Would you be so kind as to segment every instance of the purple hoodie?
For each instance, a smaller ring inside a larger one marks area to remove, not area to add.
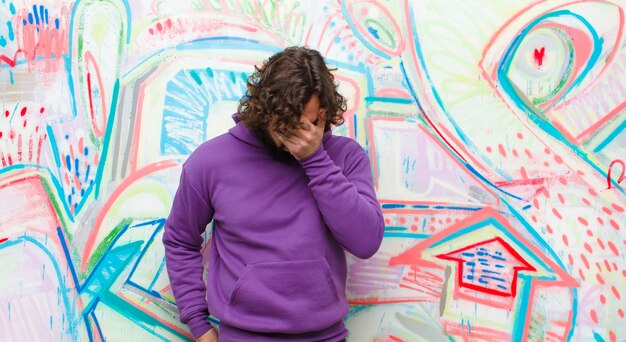
[[[193,336],[197,338],[211,328],[207,318],[210,313],[221,320],[220,341],[241,340],[255,331],[255,340],[274,340],[281,336],[291,340],[341,340],[348,334],[342,320],[349,310],[345,294],[347,268],[344,250],[360,258],[368,258],[377,251],[381,243],[384,229],[383,216],[375,194],[368,156],[356,141],[325,132],[322,144],[313,154],[299,161],[280,162],[271,157],[259,139],[239,121],[229,132],[200,145],[185,162],[171,212],[167,220],[163,240],[170,283],[180,314],[180,320],[188,325]],[[201,247],[203,243],[202,235],[210,220],[214,221],[206,286],[203,278]]]

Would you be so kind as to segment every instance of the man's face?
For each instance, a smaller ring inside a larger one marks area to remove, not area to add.
[[[301,112],[302,117],[310,121],[314,125],[319,125],[321,120],[322,122],[325,118],[325,109],[320,106],[319,98],[317,94],[313,94],[310,100],[305,104],[302,114]],[[280,152],[284,152],[290,155],[289,153],[280,140],[275,132],[271,126],[268,130],[272,140]]]
[[[324,120],[325,116],[325,109],[320,106],[319,98],[317,94],[313,94],[310,100],[306,103],[302,113],[302,117],[306,118],[308,120],[312,123],[317,126],[320,120]]]
[[[317,94],[313,94],[308,102],[304,105],[304,109],[302,111],[302,117],[310,121],[313,125],[317,126],[320,120],[324,120],[325,114],[324,109],[320,107],[320,100]],[[284,147],[277,135],[273,128],[270,126],[269,131],[270,135],[276,146],[282,148]]]

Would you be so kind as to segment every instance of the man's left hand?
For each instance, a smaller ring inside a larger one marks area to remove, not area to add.
[[[313,153],[321,145],[323,137],[325,125],[325,120],[317,118],[313,123],[304,117],[301,117],[300,121],[301,123],[301,128],[295,131],[289,136],[278,134],[278,137],[288,151],[298,160],[304,159]]]

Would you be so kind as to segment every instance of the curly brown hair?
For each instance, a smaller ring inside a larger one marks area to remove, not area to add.
[[[305,105],[311,98],[314,93],[319,97],[320,107],[326,109],[326,122],[325,131],[329,130],[331,125],[338,126],[344,122],[343,114],[346,110],[346,99],[337,90],[338,85],[334,81],[333,70],[327,67],[322,56],[318,51],[304,47],[289,47],[266,60],[261,67],[255,66],[255,72],[248,78],[246,95],[241,99],[238,109],[239,118],[250,130],[261,133],[270,127],[280,133],[287,134],[300,127],[299,121]]]

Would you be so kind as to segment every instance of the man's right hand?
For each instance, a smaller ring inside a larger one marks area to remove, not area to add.
[[[212,328],[209,330],[194,341],[198,342],[218,342],[218,336],[217,332],[215,328]]]

